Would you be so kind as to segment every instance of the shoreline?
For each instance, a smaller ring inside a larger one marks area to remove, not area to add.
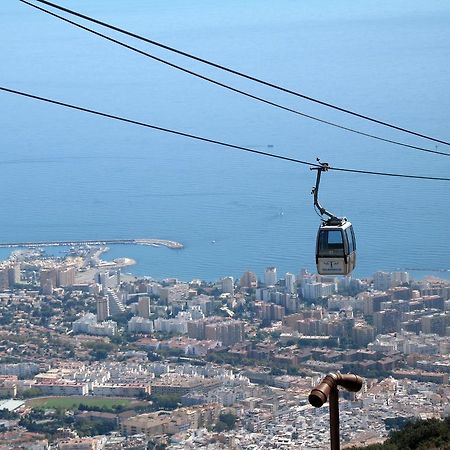
[[[137,247],[131,246],[123,252],[116,250],[110,260],[106,254],[103,260],[100,255],[98,259],[104,263],[97,269],[103,269],[107,270],[121,267],[127,272],[127,276],[138,278],[140,277],[163,278],[175,277],[181,280],[190,280],[196,278],[211,282],[213,282],[224,276],[225,269],[221,269],[217,270],[217,274],[201,274],[202,270],[197,271],[190,266],[189,272],[193,271],[195,273],[186,273],[184,266],[179,271],[173,267],[170,273],[162,268],[153,265],[152,270],[148,270],[149,267],[145,258],[147,253],[143,256]],[[377,271],[405,271],[409,272],[412,278],[417,281],[425,281],[428,279],[441,280],[445,282],[450,281],[450,269],[438,268],[415,268],[410,267],[382,268]],[[1,261],[7,261],[16,252],[28,252],[37,251],[39,247],[25,248],[5,248],[5,244],[0,244],[0,252],[9,253],[0,258]],[[135,244],[147,247],[160,247],[162,242],[167,242],[174,245],[176,241],[167,241],[159,239],[133,240]],[[370,279],[374,275],[370,273],[369,274],[355,275],[355,278],[362,279]],[[234,270],[228,270],[226,274],[231,274],[236,277],[240,276],[239,269],[234,268]],[[49,253],[48,258],[59,257],[60,250],[55,250],[55,255]],[[101,254],[111,249],[105,246],[101,246]],[[172,260],[171,256],[167,254],[164,259],[168,258]],[[57,241],[44,241],[48,243],[53,243]],[[248,267],[242,267],[242,272]],[[308,268],[312,273],[314,268]],[[258,268],[255,268],[255,272],[258,273]],[[122,248],[117,245],[116,249]],[[179,259],[177,256],[176,260],[178,263]],[[184,256],[181,261],[183,265]],[[264,268],[259,268],[260,272]]]

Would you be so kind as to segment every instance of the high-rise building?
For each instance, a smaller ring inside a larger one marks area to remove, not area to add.
[[[215,317],[217,318],[209,318],[193,321],[189,321],[187,325],[188,337],[201,340],[212,340],[221,342],[225,346],[231,345],[244,339],[244,322],[237,320],[225,320]]]
[[[315,280],[315,275],[314,275],[310,273],[305,269],[301,269],[298,275],[297,279],[297,283],[300,288],[304,283],[311,282]]]
[[[358,323],[353,327],[352,332],[352,337],[353,343],[360,348],[366,346],[375,339],[375,331],[373,327],[367,324],[362,324]]]
[[[296,278],[294,274],[290,273],[286,273],[285,277],[286,291],[287,293],[292,294],[296,293]]]
[[[225,293],[234,294],[234,281],[233,277],[229,276],[222,279],[222,292]]]
[[[98,322],[102,322],[106,320],[109,316],[110,315],[109,310],[109,301],[107,297],[99,297],[96,304],[97,308],[97,320]]]
[[[71,267],[63,266],[61,267],[55,266],[53,267],[48,267],[40,269],[40,285],[41,289],[48,291],[53,288],[71,286],[75,284],[75,277],[76,271],[75,267]],[[14,269],[10,271],[10,277],[11,281],[14,281],[14,284],[20,282],[20,268],[11,268]]]
[[[153,323],[151,320],[141,317],[133,316],[128,322],[128,331],[134,333],[152,333],[154,328]]]
[[[441,336],[445,336],[447,334],[447,330],[450,325],[450,313],[438,313],[425,316],[421,317],[422,332],[428,334],[436,334]]]
[[[242,276],[240,280],[240,286],[246,288],[256,288],[257,286],[257,278],[255,273],[248,271],[242,275]]]
[[[3,291],[9,289],[9,284],[8,269],[5,267],[0,267],[0,291]]]
[[[285,311],[290,314],[295,313],[298,309],[299,304],[298,297],[297,295],[286,295],[284,304],[285,308]]]
[[[304,284],[302,288],[302,294],[305,299],[310,300],[316,300],[320,298],[321,298],[321,283],[313,282],[312,283]]]
[[[112,316],[125,312],[125,307],[122,302],[117,293],[110,289],[107,292],[109,307],[109,312]]]
[[[75,283],[75,268],[73,267],[63,267],[58,269],[57,274],[57,285],[58,287],[62,287],[73,286]]]
[[[410,277],[408,272],[392,272],[391,275],[391,286],[399,286],[410,283]]]
[[[400,324],[401,314],[399,311],[390,309],[388,310],[379,311],[373,313],[373,319],[374,327],[377,333],[390,333],[400,331]]]
[[[277,277],[277,269],[274,267],[269,267],[265,269],[264,280],[266,286],[275,286],[278,280]]]
[[[151,306],[151,302],[150,297],[146,296],[139,297],[137,311],[139,316],[148,320],[151,314],[151,310],[150,308]]]
[[[242,321],[234,320],[229,321],[210,323],[205,326],[205,339],[210,340],[214,340],[219,341],[225,346],[231,345],[238,342],[242,341],[244,336],[244,325]]]
[[[186,306],[189,295],[189,285],[185,283],[176,283],[170,286],[160,286],[158,289],[158,293],[160,300],[166,305],[171,305],[178,306],[183,309]]]
[[[56,267],[51,267],[53,268],[46,268],[41,270],[40,273],[40,284],[41,290],[45,286],[49,286],[50,282],[51,282],[52,289],[58,286],[57,279],[58,281],[58,271]]]
[[[374,312],[379,312],[381,309],[381,304],[385,302],[389,302],[392,298],[390,294],[379,294],[365,293],[361,296],[364,300],[363,311],[365,315],[373,315]]]
[[[21,279],[20,265],[18,264],[12,264],[8,269],[8,278],[9,286],[12,287],[15,285],[20,283]]]
[[[391,286],[391,273],[384,272],[378,271],[380,272],[376,272],[373,276],[373,285],[375,290],[384,291],[388,290]]]
[[[200,340],[204,340],[205,338],[205,326],[207,322],[204,320],[198,320],[194,321],[190,321],[187,323],[188,329],[188,337],[191,338]]]
[[[102,285],[102,289],[104,293],[105,292],[109,289],[114,289],[118,287],[120,283],[120,270],[115,271],[104,272],[97,274],[97,278],[96,281]]]
[[[264,321],[278,321],[282,320],[285,314],[285,309],[283,306],[272,304],[274,303],[257,302],[255,304],[256,316]]]
[[[175,318],[170,318],[166,319],[159,317],[154,321],[154,329],[161,332],[177,334],[184,334],[188,333],[188,324],[192,322],[192,318],[189,313],[183,312],[179,312]]]
[[[312,282],[306,283],[302,286],[302,293],[304,298],[308,300],[317,300],[321,298],[324,298],[333,294],[336,293],[337,289],[336,283],[325,283]]]
[[[410,283],[410,277],[408,272],[382,272],[380,271],[375,273],[373,277],[374,285],[374,289],[382,291],[385,291],[393,287],[405,285]]]

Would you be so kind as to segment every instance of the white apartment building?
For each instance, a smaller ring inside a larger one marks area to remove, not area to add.
[[[225,293],[234,294],[234,281],[233,277],[229,276],[222,279],[222,292]]]
[[[134,316],[128,322],[128,331],[132,333],[146,333],[148,334],[153,332],[154,328],[153,321],[150,320],[142,317]]]
[[[277,282],[278,281],[277,276],[277,271],[276,267],[269,267],[265,269],[264,277],[264,281],[266,286],[274,286]]]
[[[292,294],[296,293],[296,278],[294,274],[290,273],[286,273],[285,277],[286,291],[287,293]]]
[[[97,318],[95,314],[88,313],[79,319],[73,322],[72,327],[73,332],[81,334],[81,333],[102,336],[113,336],[117,334],[117,323],[111,320],[102,322],[97,322]]]

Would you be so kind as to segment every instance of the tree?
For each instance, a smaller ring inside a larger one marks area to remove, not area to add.
[[[97,418],[91,419],[81,418],[77,419],[74,425],[75,430],[82,436],[91,436],[107,434],[117,428],[117,426],[115,422],[109,420],[105,420]]]
[[[217,432],[229,431],[235,428],[236,417],[234,414],[230,413],[224,413],[220,414],[219,419],[214,428],[214,429]]]
[[[281,334],[282,333],[278,331],[274,331],[270,333],[270,335],[274,340],[278,340],[280,338]]]
[[[406,424],[402,430],[391,432],[387,441],[382,444],[373,445],[366,447],[358,447],[358,449],[371,450],[423,450],[427,449],[440,450],[447,450],[450,439],[450,416],[444,420],[434,419],[413,421]]]
[[[126,327],[129,320],[130,320],[133,315],[130,311],[125,311],[127,312],[120,313],[115,315],[111,317],[111,321],[112,320],[118,323],[118,327]]]
[[[219,420],[215,425],[214,427],[214,431],[219,433],[224,432],[227,428],[225,423]]]
[[[272,367],[271,370],[271,375],[276,376],[280,376],[284,374],[284,371],[281,369],[277,367]]]
[[[86,347],[91,349],[90,354],[95,360],[102,360],[107,358],[109,352],[111,352],[115,348],[113,344],[106,342],[97,342],[93,341],[95,342],[89,342],[85,345]]]
[[[17,413],[12,411],[10,411],[6,409],[2,409],[1,411],[0,409],[0,419],[8,420],[12,420],[17,419],[21,416]]]
[[[148,360],[152,362],[157,361],[161,361],[162,359],[162,358],[159,354],[152,351],[151,351],[147,353],[147,356]]]
[[[225,414],[220,414],[219,419],[221,421],[225,423],[229,430],[233,429],[235,425],[236,420],[236,416],[234,414],[230,413],[223,413]]]
[[[34,388],[30,388],[23,391],[21,396],[25,399],[27,398],[31,398],[36,397],[41,395],[41,391],[38,389]]]
[[[154,403],[155,407],[162,409],[165,409],[172,410],[178,407],[181,400],[179,395],[172,394],[168,394],[166,395],[153,395],[152,394],[151,399]]]

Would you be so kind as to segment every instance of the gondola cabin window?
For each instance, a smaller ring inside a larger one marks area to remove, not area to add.
[[[341,230],[320,230],[319,247],[319,256],[344,256],[344,244],[343,235]]]

